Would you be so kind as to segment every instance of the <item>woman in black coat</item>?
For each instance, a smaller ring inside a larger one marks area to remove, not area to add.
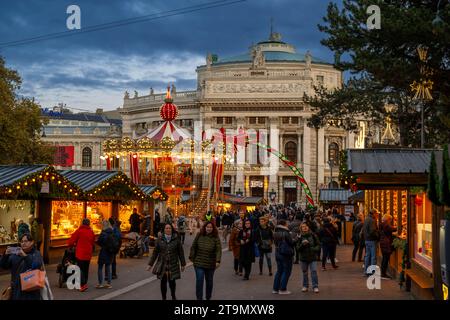
[[[392,279],[387,273],[388,266],[391,253],[392,255],[393,248],[392,243],[393,245],[393,235],[396,231],[396,227],[391,225],[392,220],[392,216],[388,214],[384,214],[382,218],[382,222],[380,230],[381,230],[380,235],[380,247],[382,255],[381,270],[381,277],[383,278]]]
[[[246,220],[244,224],[243,230],[239,231],[238,240],[240,244],[240,258],[239,260],[244,270],[244,276],[243,280],[248,280],[251,272],[251,266],[254,261],[255,263],[254,244],[255,238],[253,229],[250,220]]]
[[[6,270],[11,270],[11,300],[41,300],[40,289],[29,292],[22,291],[21,286],[20,274],[30,270],[42,269],[43,264],[43,260],[39,251],[35,249],[35,245],[34,240],[29,233],[24,233],[20,240],[20,247],[8,247],[5,253],[1,258],[0,263],[0,267]]]
[[[336,269],[339,267],[335,263],[335,259],[336,247],[338,243],[338,232],[336,227],[331,223],[330,218],[324,218],[324,223],[322,228],[320,231],[320,237],[322,244],[323,253],[322,262],[322,270],[326,272],[326,266],[327,258],[329,258],[334,269]]]
[[[166,301],[167,287],[167,281],[169,284],[172,300],[176,300],[176,294],[175,296],[176,286],[175,280],[180,279],[181,277],[181,271],[184,271],[186,265],[183,247],[179,237],[171,224],[166,224],[164,228],[164,232],[157,240],[155,244],[155,248],[149,262],[149,266],[146,270],[151,270],[153,266],[153,272],[161,281],[161,289],[162,299]],[[156,265],[154,265],[156,260]]]

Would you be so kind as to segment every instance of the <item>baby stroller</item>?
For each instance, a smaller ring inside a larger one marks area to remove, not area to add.
[[[119,257],[122,258],[133,257],[137,256],[138,258],[142,258],[144,251],[143,238],[139,234],[135,232],[132,232],[125,236],[125,238],[129,239],[128,242],[124,243],[121,247],[119,253]]]
[[[67,280],[70,275],[67,274],[67,269],[69,265],[75,265],[76,263],[75,250],[74,246],[65,250],[61,263],[57,265],[57,269],[56,272],[59,273],[58,285],[60,289],[61,288],[66,284]]]

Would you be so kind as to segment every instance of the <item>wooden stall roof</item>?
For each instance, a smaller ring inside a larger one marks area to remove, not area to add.
[[[153,185],[138,185],[138,187],[148,196],[152,198],[156,191],[158,191],[160,195],[159,200],[165,201],[168,199],[168,195],[160,187]]]
[[[426,185],[428,181],[428,174],[432,152],[438,150],[426,149],[347,149],[347,162],[348,174],[356,176],[358,186],[363,186],[368,189],[373,188],[391,187],[395,186],[399,187]]]
[[[319,192],[319,202],[322,203],[331,203],[344,204],[348,204],[349,202],[349,197],[355,194],[355,193],[349,190],[345,189],[320,189]]]
[[[44,164],[40,165],[0,165],[0,188],[10,186],[14,184],[18,181],[26,177],[36,173],[44,171],[49,166]]]
[[[100,185],[104,182],[120,174],[118,171],[99,171],[77,170],[61,170],[60,173],[69,180],[74,183],[78,186],[85,192],[89,191]]]

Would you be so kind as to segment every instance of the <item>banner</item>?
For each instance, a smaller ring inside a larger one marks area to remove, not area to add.
[[[70,167],[74,165],[74,146],[56,146],[56,149],[54,157],[54,165],[59,166],[66,167]]]

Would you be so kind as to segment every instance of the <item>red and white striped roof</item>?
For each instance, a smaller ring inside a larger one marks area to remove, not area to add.
[[[138,138],[139,139],[146,137],[156,142],[160,142],[164,138],[168,137],[176,142],[182,141],[180,140],[191,138],[190,133],[175,124],[171,121],[166,121],[145,135]]]

